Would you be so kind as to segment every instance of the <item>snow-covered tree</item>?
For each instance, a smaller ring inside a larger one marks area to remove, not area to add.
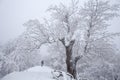
[[[5,58],[2,63],[1,71],[0,71],[3,77],[4,75],[5,77],[5,75],[15,71],[19,71],[19,67],[17,66],[15,62],[8,57],[5,57]]]
[[[53,6],[48,9],[51,13],[51,19],[49,20],[45,20],[45,22],[40,22],[37,20],[30,20],[23,25],[27,26],[26,32],[30,38],[32,38],[36,47],[36,48],[40,48],[41,45],[45,43],[50,43],[50,44],[58,42],[61,44],[64,49],[63,51],[65,52],[66,60],[65,60],[67,67],[67,72],[68,72],[74,76],[75,79],[77,74],[76,69],[77,63],[82,57],[87,56],[94,54],[95,55],[99,55],[102,53],[108,53],[113,51],[113,47],[111,47],[110,39],[114,37],[115,36],[119,35],[119,33],[109,33],[105,30],[108,26],[108,25],[107,21],[111,20],[113,17],[117,16],[118,6],[116,5],[111,5],[110,6],[109,1],[95,0],[90,0],[87,2],[85,4],[82,8],[79,7],[78,0],[72,0],[69,6],[62,4],[61,4],[58,6]]]
[[[0,74],[1,76],[5,76],[5,75],[10,73],[14,71],[19,71],[19,69],[15,62],[10,58],[12,57],[6,56],[3,54],[5,53],[0,53]]]
[[[112,69],[113,69],[112,64],[109,63],[105,61],[99,60],[96,62],[91,63],[92,66],[91,66],[85,70],[85,72],[80,74],[79,77],[81,79],[85,78],[89,80],[113,80],[113,76]]]
[[[94,80],[100,79],[101,80],[119,80],[120,78],[120,72],[119,68],[120,68],[119,62],[120,56],[119,54],[113,54],[112,58],[113,57],[114,58],[109,59],[110,61],[105,60],[102,58],[95,59],[94,61],[91,61],[91,63],[87,64],[87,68],[85,69],[84,70],[84,71],[79,73],[79,79],[83,79]]]
[[[0,70],[1,72],[2,64],[4,57],[2,52],[0,52]]]
[[[9,56],[10,58],[11,56],[11,58],[16,64],[19,68],[19,71],[24,70],[28,68],[32,67],[36,65],[40,65],[40,56],[38,50],[35,48],[36,44],[35,46],[31,39],[26,37],[25,33],[23,34],[17,39],[16,40],[16,44],[17,42],[16,48]]]
[[[16,71],[21,71],[29,68],[35,66],[40,65],[41,60],[40,62],[41,57],[40,59],[41,56],[39,54],[39,50],[34,47],[36,47],[30,38],[28,39],[25,35],[25,33],[22,34],[22,35],[17,38],[13,41],[9,42],[2,47],[0,55],[0,73],[4,76],[9,73]]]
[[[120,58],[120,54],[119,53],[115,55],[111,62],[113,65],[113,71],[112,69],[113,79],[115,80],[119,80],[120,78],[120,60],[119,62]]]
[[[53,43],[55,44],[49,45],[48,49],[49,55],[45,57],[47,57],[47,59],[45,59],[45,63],[49,66],[53,67],[54,69],[59,70],[66,71],[66,65],[65,61],[66,55],[65,57],[65,52],[63,52],[64,48],[62,46],[64,45],[57,43]]]
[[[11,53],[15,50],[17,44],[15,40],[11,41],[9,41],[5,44],[2,46],[2,52],[6,54],[4,55],[9,55]]]

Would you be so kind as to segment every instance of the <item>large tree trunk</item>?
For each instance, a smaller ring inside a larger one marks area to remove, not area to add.
[[[75,40],[71,40],[69,44],[69,45],[66,46],[65,43],[64,39],[59,40],[62,42],[65,47],[66,53],[66,58],[67,72],[70,73],[72,75],[73,75],[74,78],[77,79],[77,75],[76,66],[78,61],[81,57],[82,56],[78,56],[74,58],[73,57],[73,46],[75,42]]]
[[[72,76],[73,74],[73,76],[76,80],[76,64],[75,60],[72,56],[72,51],[74,43],[74,41],[71,41],[69,45],[65,47],[66,49],[66,58],[67,72],[70,73]]]

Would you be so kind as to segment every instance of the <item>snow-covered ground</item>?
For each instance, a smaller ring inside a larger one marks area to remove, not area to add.
[[[37,67],[33,67],[26,70],[23,72],[44,72],[49,73],[53,71],[55,71],[49,67],[45,66],[41,67],[42,66],[35,66]]]
[[[14,72],[10,74],[9,74],[2,79],[3,80],[72,80],[74,79],[70,79],[72,78],[65,73],[65,72],[54,70],[48,67],[44,66],[45,67],[37,66],[26,70],[22,72]]]

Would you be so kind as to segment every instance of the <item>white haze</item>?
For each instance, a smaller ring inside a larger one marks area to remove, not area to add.
[[[23,23],[24,23],[30,19],[39,19],[39,20],[46,16],[46,10],[49,6],[53,4],[57,4],[64,1],[64,3],[67,3],[71,0],[64,0],[66,1],[62,0],[0,0],[0,43],[4,44],[5,43],[8,41],[17,37],[24,32],[25,28],[23,27]],[[111,22],[112,25],[110,26],[109,31],[114,32],[120,32],[120,18],[117,18],[112,21]],[[82,4],[84,0],[80,0],[81,4]],[[120,42],[120,39],[116,40],[119,42]],[[114,2],[114,0],[111,1]]]

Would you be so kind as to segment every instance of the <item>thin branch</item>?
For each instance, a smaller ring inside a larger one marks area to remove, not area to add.
[[[77,61],[79,60],[84,56],[82,55],[80,56],[75,57],[75,63],[79,62]]]
[[[112,38],[116,36],[120,36],[120,33],[112,33],[114,34],[109,34],[102,37],[90,42],[90,43],[103,39],[108,38]]]

